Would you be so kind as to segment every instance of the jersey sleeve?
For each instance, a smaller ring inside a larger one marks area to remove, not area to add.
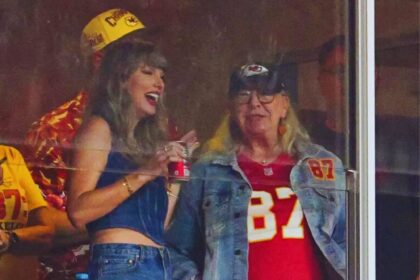
[[[17,172],[19,184],[25,190],[28,203],[28,210],[30,211],[40,207],[47,206],[47,202],[45,201],[39,188],[35,183],[33,179],[21,154],[16,150],[15,150],[18,167],[18,172]]]

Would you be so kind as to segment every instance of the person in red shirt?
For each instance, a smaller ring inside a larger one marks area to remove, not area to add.
[[[238,154],[238,164],[250,182],[253,189],[248,210],[248,230],[249,252],[248,258],[249,262],[249,279],[304,279],[319,280],[323,279],[320,263],[321,256],[319,251],[316,247],[299,201],[290,184],[290,175],[292,168],[296,163],[295,159],[286,153],[280,153],[274,161],[265,163],[256,162],[245,154]]]
[[[231,90],[238,93],[234,99],[234,112],[235,124],[244,136],[243,144],[237,151],[237,158],[238,164],[252,187],[252,192],[248,208],[248,217],[247,222],[249,247],[248,256],[248,279],[252,280],[261,279],[268,279],[319,280],[324,279],[317,247],[315,243],[298,199],[291,186],[290,178],[292,169],[297,163],[296,157],[280,144],[278,139],[284,136],[289,127],[283,121],[287,115],[291,115],[288,96],[285,90],[285,85],[281,82],[277,82],[276,90],[270,89],[276,78],[269,80],[270,74],[274,77],[279,74],[268,66],[257,64],[243,66],[238,77],[238,89]],[[299,136],[303,138],[308,137],[303,131]]]
[[[74,279],[74,273],[86,270],[88,255],[88,245],[84,245],[87,241],[87,234],[83,231],[78,230],[71,225],[65,212],[67,195],[66,188],[67,179],[71,168],[69,165],[73,139],[82,122],[89,94],[86,89],[81,89],[75,97],[42,117],[32,125],[26,136],[25,141],[26,148],[24,152],[32,176],[41,189],[44,197],[50,205],[58,210],[53,212],[56,229],[55,247],[61,247],[58,254],[43,257],[44,268],[40,274],[40,279],[55,279],[59,280]],[[87,62],[92,74],[99,68],[104,50],[117,41],[137,39],[145,34],[145,26],[137,17],[130,12],[122,9],[111,9],[96,16],[83,28],[81,39],[81,50]],[[79,245],[70,250],[67,247],[75,244]]]
[[[254,63],[241,66],[232,73],[229,84],[229,114],[224,127],[219,127],[217,134],[204,148],[203,154],[191,167],[191,179],[182,185],[174,216],[166,236],[167,243],[170,247],[175,279],[236,279],[305,280],[330,279],[326,273],[324,259],[339,275],[340,279],[346,277],[346,257],[345,178],[341,160],[321,146],[312,143],[306,131],[300,124],[289,98],[284,77],[285,69],[280,64]]]

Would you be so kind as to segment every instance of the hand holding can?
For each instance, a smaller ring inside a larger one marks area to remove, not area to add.
[[[185,181],[189,180],[190,176],[191,164],[191,156],[193,152],[199,145],[197,141],[196,132],[193,130],[183,136],[180,141],[174,142],[182,147],[182,157],[178,160],[170,162],[168,166],[168,171],[170,180],[179,181]]]
[[[189,179],[190,175],[190,170],[191,164],[190,157],[187,144],[182,141],[178,141],[176,142],[183,146],[183,156],[180,160],[176,161],[171,161],[168,165],[169,180],[182,181],[186,181]]]

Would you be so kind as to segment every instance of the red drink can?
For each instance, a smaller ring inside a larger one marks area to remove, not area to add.
[[[177,141],[177,143],[181,144],[184,148],[184,154],[185,158],[183,160],[175,162],[170,162],[168,166],[168,168],[169,178],[176,181],[188,181],[190,177],[190,169],[191,165],[188,148],[186,143],[182,141]]]

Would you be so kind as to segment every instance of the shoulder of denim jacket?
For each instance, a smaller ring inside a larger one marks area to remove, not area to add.
[[[346,190],[345,181],[345,171],[341,161],[336,155],[319,145],[313,144],[309,144],[300,152],[301,158],[292,170],[291,179],[293,186],[301,188],[308,188],[312,187],[321,189],[338,190]]]

